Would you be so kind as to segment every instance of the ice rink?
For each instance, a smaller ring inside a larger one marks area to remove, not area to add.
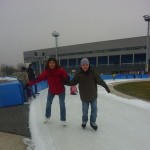
[[[67,126],[62,126],[60,119],[60,112],[59,105],[58,96],[55,96],[52,107],[52,115],[50,121],[46,124],[43,123],[44,119],[46,102],[47,96],[47,89],[41,91],[39,96],[31,103],[30,108],[29,124],[33,142],[35,146],[36,150],[149,150],[150,148],[150,103],[148,103],[138,99],[128,99],[122,98],[112,94],[108,94],[102,86],[98,86],[98,115],[97,120],[98,130],[96,131],[93,130],[88,123],[86,128],[83,130],[81,127],[82,118],[82,114],[81,103],[79,95],[70,95],[69,87],[66,85],[66,100]],[[108,85],[114,82],[120,82],[123,80],[105,80]]]

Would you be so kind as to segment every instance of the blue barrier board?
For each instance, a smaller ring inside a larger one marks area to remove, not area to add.
[[[21,83],[20,83],[17,81],[10,81],[12,82],[2,83],[0,85],[0,107],[10,106],[15,105],[23,104],[24,102],[23,91]]]

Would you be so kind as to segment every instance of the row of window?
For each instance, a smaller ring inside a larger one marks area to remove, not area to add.
[[[141,54],[136,54],[132,55],[134,54],[123,55],[119,56],[121,55],[108,56],[110,57],[106,56],[99,56],[98,59],[95,57],[90,57],[88,58],[91,65],[96,66],[98,62],[98,65],[116,64],[125,64],[138,63],[142,63],[146,61],[146,54],[144,53]],[[65,67],[68,66],[78,66],[80,64],[81,58],[74,58],[72,59],[61,59],[60,61],[60,65]]]

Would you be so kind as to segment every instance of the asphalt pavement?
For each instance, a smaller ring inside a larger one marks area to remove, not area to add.
[[[26,149],[26,145],[23,144],[22,139],[23,138],[31,138],[31,136],[29,128],[29,104],[24,104],[26,105],[19,105],[15,106],[7,107],[0,108],[0,150],[24,150]]]

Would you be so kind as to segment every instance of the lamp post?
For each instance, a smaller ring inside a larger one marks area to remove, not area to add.
[[[2,66],[0,61],[0,68],[1,80],[2,80],[3,75],[2,70]]]
[[[57,48],[58,44],[58,39],[59,33],[55,31],[51,34],[55,37],[56,49],[56,61],[58,58],[58,46]]]
[[[1,81],[2,79],[2,75],[3,77],[2,72],[2,67],[0,63],[0,68],[1,76]]]
[[[147,37],[147,44],[146,57],[146,61],[145,72],[148,72],[149,70],[149,31],[150,19],[150,15],[144,15],[143,17],[146,22],[147,20],[148,24]]]

